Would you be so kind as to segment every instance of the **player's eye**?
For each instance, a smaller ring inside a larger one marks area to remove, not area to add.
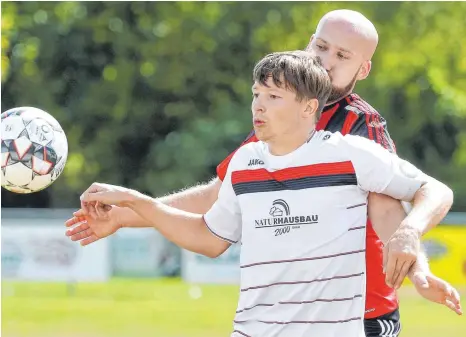
[[[253,98],[257,98],[259,95],[260,94],[254,93],[252,94]]]
[[[270,95],[271,100],[272,99],[277,99],[281,97],[274,95]]]
[[[325,46],[320,45],[316,45],[316,46],[318,49],[323,51],[326,50]]]
[[[342,60],[345,59],[345,60],[349,58],[347,57],[343,54],[342,53],[338,53],[337,55],[338,59]]]

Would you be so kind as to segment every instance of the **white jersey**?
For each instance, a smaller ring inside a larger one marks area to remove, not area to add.
[[[249,143],[240,148],[233,157],[219,193],[218,200],[205,216],[206,225],[215,236],[232,243],[241,241],[241,269],[240,296],[234,322],[233,336],[272,337],[308,336],[331,337],[343,336],[354,337],[364,336],[363,321],[365,302],[365,235],[368,192],[384,193],[398,199],[410,201],[425,181],[425,175],[410,164],[371,141],[360,137],[320,131],[306,143],[288,155],[272,156],[264,142]]]

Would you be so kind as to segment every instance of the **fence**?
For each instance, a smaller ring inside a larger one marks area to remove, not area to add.
[[[165,239],[154,229],[122,229],[112,236],[86,247],[81,247],[64,236],[65,228],[63,224],[73,211],[68,209],[2,209],[2,279],[79,282],[92,281],[104,281],[113,276],[134,277],[145,277],[182,276],[186,281],[194,283],[237,283],[239,279],[239,246],[233,246],[219,258],[211,259],[189,252],[183,251]],[[432,271],[456,285],[466,284],[466,213],[450,213],[439,226],[423,237],[423,243],[429,257]]]

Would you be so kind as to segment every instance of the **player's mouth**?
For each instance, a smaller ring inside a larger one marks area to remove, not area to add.
[[[254,118],[253,120],[253,124],[255,127],[262,126],[265,124],[265,121],[261,120],[263,119]]]

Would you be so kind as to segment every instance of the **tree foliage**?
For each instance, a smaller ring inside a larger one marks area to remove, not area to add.
[[[17,106],[35,106],[50,112],[58,119],[67,133],[70,151],[68,162],[62,177],[50,188],[38,194],[21,196],[2,191],[2,206],[32,206],[77,207],[77,195],[95,180],[120,184],[158,195],[207,179],[215,174],[215,167],[245,136],[251,127],[250,100],[251,71],[255,62],[267,52],[305,48],[321,16],[331,9],[344,8],[359,10],[372,20],[379,31],[380,40],[370,77],[357,85],[356,91],[378,109],[388,121],[389,129],[400,154],[453,187],[456,195],[455,209],[466,209],[466,138],[466,47],[464,43],[466,7],[465,2],[366,2],[360,3],[250,2],[2,2],[2,111]]]

